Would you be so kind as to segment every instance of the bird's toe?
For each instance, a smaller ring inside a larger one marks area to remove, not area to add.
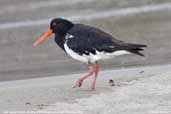
[[[78,80],[74,86],[72,87],[74,88],[83,86],[82,85],[83,80]]]

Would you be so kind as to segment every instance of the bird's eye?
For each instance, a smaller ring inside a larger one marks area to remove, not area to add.
[[[56,22],[53,22],[52,25],[55,26],[57,25]]]

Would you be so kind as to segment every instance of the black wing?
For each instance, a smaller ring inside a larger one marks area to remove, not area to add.
[[[109,52],[113,52],[115,49],[115,45],[119,44],[117,43],[122,43],[121,41],[114,39],[109,34],[105,33],[102,31],[96,28],[80,24],[75,24],[73,28],[68,32],[69,34],[73,35],[73,38],[69,39],[67,39],[67,44],[69,47],[70,48],[81,55],[83,54],[87,54],[91,53],[95,54],[97,49],[98,52],[99,51]]]
[[[73,35],[73,38],[67,39],[67,45],[70,46],[68,47],[81,55],[84,54],[89,55],[90,53],[95,54],[96,54],[96,50],[101,52],[102,51],[107,53],[108,52],[110,53],[119,50],[127,50],[135,48],[135,47],[129,45],[131,44],[125,43],[122,41],[118,40],[114,38],[110,35],[106,33],[99,29],[85,25],[81,24],[75,24],[73,28],[68,32],[71,35]],[[137,47],[136,48],[137,50]]]

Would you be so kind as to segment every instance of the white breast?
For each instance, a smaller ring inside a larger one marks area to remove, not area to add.
[[[75,52],[71,49],[68,47],[67,43],[65,43],[64,46],[65,50],[68,54],[69,55],[73,58],[79,61],[88,63],[88,58],[85,57],[80,55],[79,54]]]

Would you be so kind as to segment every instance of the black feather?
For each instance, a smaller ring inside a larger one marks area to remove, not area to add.
[[[126,45],[130,48],[126,51],[132,52],[130,53],[136,54],[141,56],[145,56],[139,51],[141,51],[145,50],[142,48],[147,47],[147,45],[139,44],[129,44],[131,43],[128,44]]]

